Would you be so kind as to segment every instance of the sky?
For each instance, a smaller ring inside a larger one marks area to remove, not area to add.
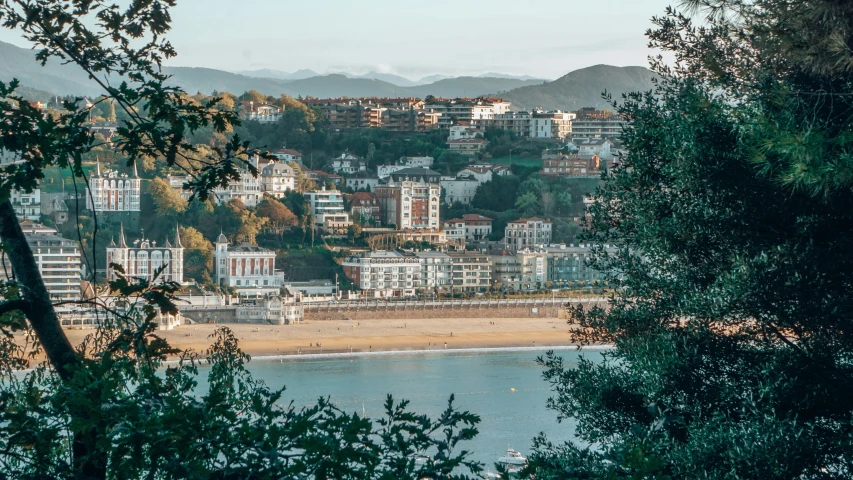
[[[619,66],[648,65],[647,57],[650,53],[644,33],[651,25],[651,16],[662,15],[666,6],[678,2],[671,0],[300,0],[178,0],[178,5],[172,9],[173,29],[167,36],[180,54],[167,65],[205,67],[236,71],[267,68],[289,72],[307,68],[322,73],[345,71],[356,74],[372,71],[397,74],[414,79],[433,74],[468,75],[495,72],[553,79],[579,68],[602,63]],[[3,31],[0,40],[27,46],[11,32]]]

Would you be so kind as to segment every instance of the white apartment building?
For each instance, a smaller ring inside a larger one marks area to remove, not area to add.
[[[426,291],[448,290],[452,280],[452,263],[451,258],[448,254],[441,252],[415,252],[413,255],[419,260],[421,268],[421,287]]]
[[[265,295],[260,297],[250,298],[243,298],[235,308],[236,323],[254,323],[278,325],[301,323],[304,318],[304,309],[301,299],[301,295],[294,296],[272,295]]]
[[[383,223],[387,225],[394,224],[399,230],[414,229],[439,229],[440,185],[436,183],[426,183],[415,181],[391,181],[386,184],[381,184],[377,186],[374,193],[379,204]]]
[[[37,223],[24,220],[20,226],[31,249],[43,281],[52,299],[59,300],[78,300],[81,295],[82,257],[81,250],[77,242],[60,237],[56,230]],[[8,257],[4,257],[4,268],[0,268],[0,278],[8,279],[7,275],[12,276],[12,268]],[[60,310],[67,309],[61,306]]]
[[[98,162],[95,174],[90,177],[88,191],[86,197],[87,208],[96,212],[140,212],[140,198],[141,182],[134,163],[132,175],[120,174],[116,170],[108,169],[102,174]]]
[[[483,135],[483,130],[478,126],[471,126],[456,125],[449,127],[449,133],[447,140],[469,139],[478,137]]]
[[[276,198],[281,198],[285,196],[286,192],[296,190],[296,175],[292,167],[286,163],[277,163],[271,163],[264,167],[260,173],[262,193],[270,195]]]
[[[506,131],[510,131],[514,133],[519,137],[529,137],[532,129],[532,113],[525,111],[508,111],[503,113],[497,114],[488,119],[481,120],[480,124],[483,128],[490,127],[499,128]]]
[[[478,98],[474,99],[437,99],[432,103],[424,106],[424,110],[430,110],[441,115],[439,118],[439,125],[443,128],[449,127],[456,123],[476,124],[482,120],[491,118],[495,115],[504,113],[509,110],[510,102],[497,98]]]
[[[378,178],[383,179],[388,177],[392,174],[398,171],[405,169],[410,167],[407,165],[379,165],[377,168],[377,174]]]
[[[490,288],[491,280],[491,261],[488,255],[476,252],[463,252],[461,253],[449,253],[452,268],[451,273],[451,286],[454,291],[475,292],[485,292]]]
[[[548,262],[547,253],[540,251],[525,250],[491,256],[492,266],[492,285],[494,289],[517,291],[533,291],[542,289],[548,278]]]
[[[282,117],[284,109],[273,105],[263,104],[256,106],[250,101],[248,110],[245,118],[248,120],[264,123],[270,123],[278,121]]]
[[[354,285],[362,290],[372,292],[378,297],[400,297],[413,296],[421,286],[421,280],[422,276],[420,259],[413,256],[406,256],[394,251],[373,251],[351,256],[345,259],[342,264],[344,272]]]
[[[265,248],[245,243],[239,245],[231,246],[224,234],[220,234],[215,245],[214,257],[216,280],[218,285],[235,289],[242,296],[278,295],[284,283],[284,277],[283,273],[275,269],[275,252]]]
[[[445,231],[452,229],[461,229],[463,235],[467,242],[477,242],[486,240],[492,231],[492,225],[493,219],[477,214],[466,214],[461,218],[450,219],[444,222]]]
[[[554,138],[563,139],[569,137],[572,131],[572,123],[576,115],[570,112],[535,110],[532,115],[529,137],[533,138],[544,139]]]
[[[215,202],[218,204],[226,203],[233,200],[238,199],[247,207],[255,207],[261,201],[262,197],[261,176],[254,176],[248,168],[240,168],[240,179],[235,181],[231,180],[226,188],[219,187],[213,190]],[[256,169],[258,166],[258,157],[253,157],[251,160]]]
[[[309,205],[310,212],[314,216],[316,221],[315,225],[318,230],[333,233],[339,233],[347,228],[351,223],[349,216],[345,209],[343,194],[337,190],[327,190],[323,187],[318,191],[303,192],[303,194]]]
[[[367,162],[360,158],[345,151],[339,158],[335,158],[332,162],[332,168],[337,173],[345,175],[367,170]]]
[[[552,236],[552,223],[548,220],[544,220],[537,217],[524,218],[508,223],[505,229],[505,236],[504,241],[506,245],[507,249],[516,251],[537,246],[546,245],[550,244]]]
[[[184,250],[180,239],[179,230],[176,230],[174,246],[167,240],[159,246],[156,241],[143,238],[135,240],[130,247],[127,243],[122,224],[118,245],[112,239],[106,250],[107,276],[109,281],[118,279],[118,273],[108,265],[115,263],[122,266],[125,275],[129,277],[140,278],[150,282],[154,281],[154,275],[159,268],[166,267],[156,280],[157,283],[174,282],[183,284],[183,258]]]
[[[477,165],[470,165],[457,172],[457,178],[471,178],[475,180],[480,184],[492,180],[494,172],[489,166]]]
[[[480,182],[471,177],[461,177],[443,177],[440,182],[441,187],[445,193],[445,203],[450,204],[457,202],[468,204],[472,202]]]
[[[10,198],[11,202],[19,221],[25,219],[33,221],[39,221],[42,212],[41,205],[41,190],[37,188],[30,193],[19,190],[12,190]]]

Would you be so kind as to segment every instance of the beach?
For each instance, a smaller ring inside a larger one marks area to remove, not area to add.
[[[220,325],[231,329],[239,340],[241,349],[252,356],[265,356],[354,352],[368,352],[492,348],[570,346],[567,321],[552,317],[533,317],[529,318],[450,318],[339,320],[307,320],[300,324],[289,325],[235,324],[215,325],[211,324],[183,325],[169,331],[157,331],[157,335],[163,337],[174,347],[202,352],[212,343],[209,337]],[[67,330],[66,333],[73,344],[79,344],[92,330]]]

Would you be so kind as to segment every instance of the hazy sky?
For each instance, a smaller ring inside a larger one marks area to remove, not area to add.
[[[268,68],[286,71],[309,68],[321,73],[342,70],[360,74],[370,70],[395,73],[414,78],[434,73],[453,74],[477,74],[491,71],[555,78],[575,69],[602,63],[620,66],[647,65],[648,48],[644,32],[651,26],[650,17],[663,14],[666,6],[678,0],[275,0],[179,0],[173,11],[173,30],[168,36],[180,54],[168,64],[210,67],[234,71],[248,69]],[[0,39],[25,45],[8,32],[3,32]]]

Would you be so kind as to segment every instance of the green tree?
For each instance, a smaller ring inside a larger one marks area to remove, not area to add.
[[[451,403],[437,420],[409,413],[404,402],[386,401],[385,416],[375,422],[341,411],[325,399],[302,410],[281,406],[282,391],[271,391],[248,374],[237,340],[226,328],[216,331],[210,348],[201,354],[176,351],[155,334],[160,316],[178,313],[173,300],[179,284],[126,278],[116,265],[117,279],[108,286],[115,296],[107,306],[97,298],[78,302],[99,310],[101,326],[77,349],[68,341],[10,201],[11,189],[33,191],[47,167],[58,167],[85,178],[82,160],[94,146],[86,124],[88,112],[67,101],[66,111],[47,116],[16,94],[17,80],[0,86],[0,148],[17,156],[21,161],[0,165],[0,233],[15,279],[0,282],[0,408],[0,476],[7,478],[149,478],[153,479],[184,478],[458,478],[459,471],[480,469],[454,446],[476,435],[477,416],[455,410]],[[168,77],[161,72],[161,61],[176,55],[170,43],[162,37],[169,29],[171,2],[141,1],[122,6],[106,2],[22,1],[0,2],[4,28],[16,30],[35,47],[40,61],[59,61],[82,69],[127,118],[112,143],[131,165],[154,158],[170,166],[196,149],[189,139],[206,127],[222,135],[239,120],[227,109],[220,110],[216,98],[202,103],[166,83]],[[215,152],[215,158],[192,172],[187,187],[204,202],[212,189],[239,179],[241,167],[252,169],[247,159],[258,152],[233,133]],[[436,464],[417,466],[413,454],[435,450]],[[198,392],[198,360],[207,362],[207,390]],[[10,333],[23,331],[37,343],[18,344]],[[48,361],[26,372],[30,360],[42,354]],[[79,227],[94,230],[98,224],[80,218]],[[169,356],[179,355],[178,364],[162,363]]]
[[[212,279],[213,265],[213,254],[214,248],[213,244],[204,237],[201,232],[192,227],[179,227],[181,240],[184,247],[184,272],[186,277],[196,280],[197,282],[210,284]]]
[[[660,78],[655,91],[624,97],[617,112],[629,120],[622,135],[629,154],[596,194],[587,242],[615,245],[616,252],[599,251],[593,265],[608,272],[614,295],[609,309],[573,310],[578,340],[616,344],[601,363],[586,361],[569,369],[553,354],[543,359],[556,396],[549,402],[562,418],[575,418],[580,444],[555,445],[539,438],[532,459],[537,478],[840,479],[853,476],[853,408],[849,400],[853,386],[850,286],[853,282],[853,223],[850,167],[853,148],[853,54],[853,4],[816,0],[811,2],[711,0],[688,2],[709,14],[696,23],[688,16],[669,9],[649,34],[652,46],[671,52],[675,66],[652,63]]]
[[[156,213],[161,216],[169,216],[174,217],[186,211],[188,204],[186,200],[176,191],[171,186],[167,181],[161,178],[153,178],[148,184],[148,191],[154,201]]]

